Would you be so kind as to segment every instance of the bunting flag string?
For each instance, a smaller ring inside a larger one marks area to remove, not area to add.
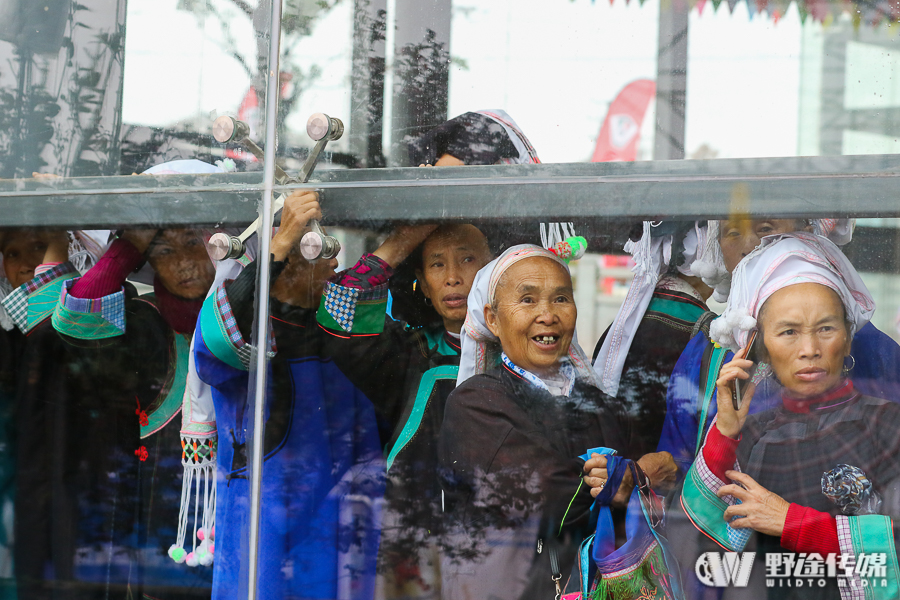
[[[802,24],[811,18],[814,22],[829,26],[845,13],[850,16],[855,27],[865,25],[874,27],[900,21],[900,0],[800,0],[796,2]],[[787,12],[791,4],[796,3],[790,0],[725,0],[731,14],[739,3],[746,3],[751,19],[757,15],[770,17],[777,23]],[[660,0],[664,9],[676,5],[689,5],[691,9],[697,9],[701,15],[709,0]],[[713,11],[718,11],[724,0],[711,1]],[[611,6],[616,0],[609,0]],[[646,0],[639,0],[641,6]]]

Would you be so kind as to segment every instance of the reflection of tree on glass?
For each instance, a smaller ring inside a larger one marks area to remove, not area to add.
[[[9,2],[4,8],[0,38],[14,43],[15,57],[6,57],[15,68],[17,81],[16,89],[0,90],[0,123],[9,125],[0,128],[0,149],[7,148],[12,159],[3,163],[2,177],[20,176],[45,167],[52,172],[64,175],[111,175],[118,172],[118,146],[120,122],[125,15],[124,2],[84,0],[80,2],[50,2],[40,7],[27,2]]]
[[[222,37],[219,43],[227,54],[240,65],[250,81],[250,86],[241,104],[238,117],[250,124],[252,137],[263,130],[262,117],[265,113],[263,91],[266,87],[269,34],[268,24],[269,4],[265,2],[250,3],[243,0],[231,0],[225,3],[210,2],[206,0],[180,0],[178,8],[192,13],[202,22],[211,17],[218,24]],[[305,38],[309,36],[315,23],[338,4],[338,0],[286,0],[283,7],[281,53],[280,94],[278,110],[279,137],[283,144],[291,141],[285,126],[285,121],[297,100],[319,77],[321,70],[318,65],[312,65],[305,71],[300,63],[302,57],[298,56],[298,45]],[[241,52],[241,46],[232,31],[235,19],[249,19],[252,24],[257,42],[255,55],[249,56]]]

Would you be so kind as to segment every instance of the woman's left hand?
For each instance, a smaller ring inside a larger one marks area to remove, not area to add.
[[[740,500],[741,504],[729,505],[724,514],[724,519],[734,528],[749,528],[764,534],[781,537],[790,505],[787,501],[776,494],[764,488],[748,475],[737,471],[727,471],[725,476],[742,485],[732,484],[723,486],[717,493],[718,497],[730,495]],[[732,521],[735,516],[743,517]]]

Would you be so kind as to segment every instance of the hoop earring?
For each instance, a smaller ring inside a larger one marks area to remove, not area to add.
[[[424,299],[425,304],[430,307],[433,306],[433,303],[430,298],[426,297]]]
[[[844,364],[843,371],[844,375],[846,375],[855,368],[856,364],[856,360],[852,355],[848,355],[844,360]],[[849,358],[853,363],[848,367],[846,364],[846,359]]]

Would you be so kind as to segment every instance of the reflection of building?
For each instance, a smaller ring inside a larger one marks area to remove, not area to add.
[[[829,155],[900,154],[900,40],[894,27],[864,25],[855,27],[850,17],[846,14],[828,27],[808,22],[802,29],[800,68],[800,107],[797,155],[825,156]],[[894,320],[898,305],[900,279],[897,275],[896,258],[900,252],[896,240],[897,219],[861,219],[854,241],[846,250],[851,261],[869,273],[862,274],[878,306],[873,322],[883,332],[896,336]]]
[[[800,72],[800,113],[798,143],[798,155],[892,154],[900,152],[900,39],[895,28],[864,26],[855,27],[847,15],[829,27],[808,23],[802,29]]]

